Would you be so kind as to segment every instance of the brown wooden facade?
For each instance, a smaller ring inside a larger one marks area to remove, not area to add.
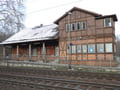
[[[115,64],[115,60],[114,56],[116,51],[115,36],[115,21],[117,21],[117,19],[115,15],[102,16],[102,15],[88,11],[78,8],[74,7],[57,20],[54,22],[59,25],[59,42],[60,56],[71,56],[71,60],[75,60],[73,63],[73,61],[70,63],[81,64],[82,64],[82,61],[80,63],[79,60],[88,60],[86,63],[86,65],[92,63],[90,64],[94,64],[98,65],[99,64],[99,60],[102,60],[101,64],[107,63],[107,60],[112,60],[112,64]],[[70,28],[72,28],[72,24],[77,23],[79,22],[86,22],[86,29],[84,30],[77,30],[75,29],[70,31],[66,31],[66,25],[69,24],[70,24]],[[86,45],[87,47],[87,52],[85,53],[84,54],[81,50],[81,53],[77,53],[77,47],[79,45]],[[70,54],[68,53],[67,52],[67,46],[71,43],[72,43],[71,50],[73,45],[76,47],[75,49],[75,53],[72,53],[72,49]],[[93,53],[89,53],[88,50],[88,45],[91,45],[89,44],[94,44],[95,46],[95,52]],[[105,27],[104,25],[105,21],[104,23],[105,18],[110,18],[111,20],[111,26],[109,27]],[[97,44],[103,44],[104,50],[102,53],[98,53],[97,48]],[[106,45],[107,43],[111,43],[112,45],[112,52],[106,52]],[[69,12],[73,13],[70,15],[68,15]],[[69,40],[70,37],[70,42]]]
[[[46,58],[49,56],[54,56],[55,58],[56,54],[55,48],[58,47],[58,40],[56,39],[54,40],[42,41],[32,42],[24,43],[12,44],[8,45],[11,46],[11,54],[12,60],[24,60],[39,61],[43,59],[42,55],[43,57],[43,43],[45,46],[44,45],[45,52]]]

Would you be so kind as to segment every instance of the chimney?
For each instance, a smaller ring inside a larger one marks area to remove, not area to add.
[[[40,27],[43,27],[43,24],[40,24]]]

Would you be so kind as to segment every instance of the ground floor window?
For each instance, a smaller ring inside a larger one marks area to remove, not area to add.
[[[114,48],[116,47],[113,48],[112,43],[99,43],[97,44],[87,44],[79,45],[75,45],[69,46],[68,44],[67,49],[67,54],[71,54],[70,53],[74,54],[79,53],[77,54],[82,53],[104,53],[104,52],[108,53],[112,53]],[[71,50],[72,50],[72,51],[71,52]]]
[[[81,53],[81,45],[77,45],[77,53]]]
[[[35,47],[33,48],[32,49],[32,56],[37,56],[37,48]]]
[[[103,53],[104,51],[104,44],[97,44],[97,52],[99,53]]]
[[[55,48],[55,56],[59,56],[59,47],[57,45]]]
[[[112,43],[106,43],[105,46],[106,49],[105,49],[107,53],[111,53],[112,51]]]
[[[72,45],[72,54],[75,54],[76,52],[76,46],[74,45]]]
[[[67,45],[67,54],[70,54],[71,50],[71,46],[69,45]]]
[[[87,53],[87,45],[82,45],[82,53]]]
[[[95,44],[88,44],[88,53],[95,53]]]

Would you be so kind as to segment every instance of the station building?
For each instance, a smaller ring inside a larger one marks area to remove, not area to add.
[[[59,59],[59,63],[63,63],[63,64],[67,63],[76,64],[92,65],[92,64],[96,65],[96,66],[100,64],[99,60],[100,62],[101,60],[101,65],[112,63],[111,64],[111,65],[115,65],[116,64],[115,57],[116,50],[115,35],[115,22],[117,21],[117,17],[115,14],[111,15],[103,15],[76,7],[73,7],[72,9],[67,12],[55,21],[54,24],[48,25],[41,25],[37,27],[30,29],[22,30],[6,40],[0,44],[4,45],[3,51],[3,55],[5,55],[5,47],[7,46],[11,46],[11,53],[12,57],[20,56],[26,55],[30,57],[35,56],[34,60],[41,60],[39,59],[44,57],[42,56],[48,56],[48,60],[50,56],[54,56],[54,59]],[[21,59],[19,58],[19,60],[25,60],[27,58]]]

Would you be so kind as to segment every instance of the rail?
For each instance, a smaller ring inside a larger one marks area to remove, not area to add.
[[[45,89],[54,90],[52,89],[57,90],[55,89],[60,90],[107,90],[105,89],[110,90],[118,90],[120,89],[120,85],[118,84],[108,84],[96,82],[85,81],[71,80],[67,80],[68,78],[66,80],[64,79],[48,78],[44,77],[35,77],[27,76],[11,75],[7,75],[5,76],[4,74],[4,76],[0,78],[0,86],[4,86],[6,89],[6,86],[11,86],[11,88],[14,84],[14,87],[18,88],[19,87],[24,88],[21,90],[25,90],[25,88],[30,88],[28,89],[32,88],[37,90],[38,88],[42,88],[42,90]]]

